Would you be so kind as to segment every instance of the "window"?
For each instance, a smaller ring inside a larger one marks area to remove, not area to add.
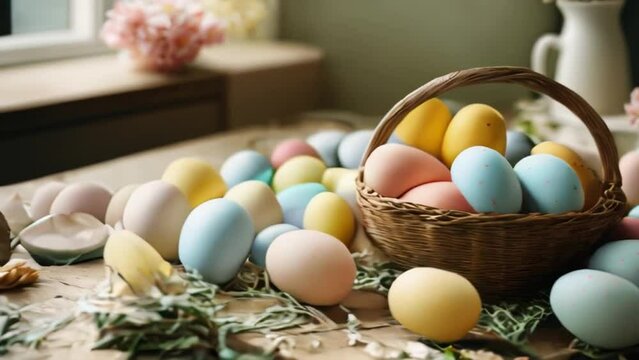
[[[103,22],[106,9],[112,5],[113,0],[0,0],[0,65],[11,64],[89,54],[107,50],[98,39],[99,29]]]

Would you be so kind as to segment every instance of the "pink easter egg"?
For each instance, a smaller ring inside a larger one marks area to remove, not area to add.
[[[619,167],[622,178],[622,189],[626,196],[628,203],[632,206],[639,205],[639,151],[635,150],[625,154],[620,160]]]
[[[413,188],[400,197],[400,201],[414,203],[433,207],[446,210],[456,210],[468,212],[474,212],[474,210],[464,197],[455,184],[451,182],[443,181],[419,185]]]
[[[321,160],[320,156],[314,148],[304,141],[299,139],[289,139],[279,143],[272,152],[271,157],[271,162],[274,168],[279,168],[283,163],[292,158],[297,156],[304,155],[315,157]]]
[[[612,240],[639,239],[639,218],[624,217],[621,222],[617,224],[615,228],[611,231],[608,237],[608,240]]]

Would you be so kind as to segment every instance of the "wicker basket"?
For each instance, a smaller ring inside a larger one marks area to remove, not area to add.
[[[456,272],[468,278],[478,289],[484,298],[521,297],[546,286],[559,275],[584,260],[605,231],[620,220],[625,210],[625,197],[621,189],[621,178],[618,167],[618,157],[611,133],[600,117],[585,100],[566,87],[544,76],[525,68],[509,67],[487,67],[459,71],[434,79],[411,93],[398,103],[386,114],[377,127],[360,166],[357,182],[358,202],[361,208],[363,225],[374,244],[401,268],[425,266],[436,267]],[[562,103],[584,122],[596,142],[603,166],[604,179],[600,198],[596,205],[587,211],[556,214],[500,214],[484,213],[474,214],[400,202],[396,199],[383,197],[363,183],[363,164],[374,149],[385,143],[397,125],[407,113],[425,101],[458,87],[487,83],[514,83],[547,95]]]

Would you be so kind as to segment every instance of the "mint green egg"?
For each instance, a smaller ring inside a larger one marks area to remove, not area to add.
[[[600,270],[620,276],[630,281],[639,287],[639,240],[635,239],[630,239],[611,242],[604,245],[597,249],[590,259],[588,267],[591,269]]]

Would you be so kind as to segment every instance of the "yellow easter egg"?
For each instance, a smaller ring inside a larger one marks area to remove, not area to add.
[[[595,173],[589,168],[585,164],[581,156],[567,146],[551,141],[546,141],[537,145],[531,150],[531,154],[548,154],[559,158],[568,164],[575,172],[578,176],[584,191],[585,200],[583,209],[590,209],[599,200],[601,189],[601,184]]]
[[[423,103],[408,113],[396,128],[396,134],[403,143],[416,147],[437,157],[441,156],[441,147],[444,136],[451,120],[451,114],[445,103],[435,97]]]
[[[230,189],[224,197],[237,203],[248,213],[252,221],[254,228],[256,234],[268,227],[283,222],[283,214],[281,206],[271,188],[262,181],[254,180],[250,180],[238,184]]]
[[[285,189],[294,185],[305,183],[314,182],[318,183],[321,182],[323,174],[326,169],[325,164],[320,160],[311,156],[304,155],[302,156],[298,156],[288,160],[278,168],[273,178],[272,185],[274,190],[278,193]]]
[[[506,147],[506,125],[503,117],[496,109],[484,104],[472,104],[466,106],[457,112],[450,123],[443,139],[441,151],[441,158],[449,168],[459,153],[468,148],[474,146],[483,146],[491,148],[504,155]]]
[[[335,167],[326,169],[322,177],[321,183],[330,191],[335,192],[336,189],[341,180],[346,177],[354,179],[356,178],[358,172],[354,169],[349,169],[338,167]]]
[[[463,338],[476,324],[479,318],[481,309],[481,299],[476,289],[467,279],[455,273],[434,268],[414,268],[403,273],[393,282],[389,290],[388,297],[389,308],[393,317],[403,326],[407,329],[434,341],[441,342],[452,342]]]
[[[223,197],[227,189],[225,182],[215,169],[208,162],[195,158],[182,158],[172,162],[166,169],[162,177],[163,180],[177,187],[187,198],[190,204],[193,208],[208,200]]]
[[[354,216],[347,202],[337,194],[329,192],[323,192],[313,197],[309,203],[304,213],[304,219],[303,221],[304,229],[315,230],[331,235],[339,240],[348,247],[354,236],[356,228]]]

